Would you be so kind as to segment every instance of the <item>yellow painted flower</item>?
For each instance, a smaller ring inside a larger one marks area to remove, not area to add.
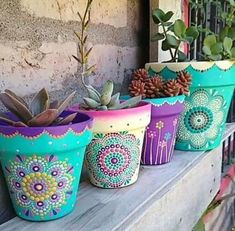
[[[164,126],[164,122],[160,121],[156,123],[156,128],[158,129],[162,129]]]

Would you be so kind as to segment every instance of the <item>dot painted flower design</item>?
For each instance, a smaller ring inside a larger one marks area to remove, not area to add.
[[[91,143],[88,148],[86,159],[86,163],[89,171],[90,178],[92,178],[98,187],[99,186],[109,188],[115,188],[127,185],[131,182],[132,178],[138,169],[140,160],[140,151],[139,147],[141,142],[133,135],[126,132],[122,132],[120,133],[110,133],[103,135],[97,134]]]
[[[162,121],[160,121],[156,123],[156,128],[158,129],[162,129],[164,126],[164,122]]]
[[[7,175],[7,180],[10,190],[11,195],[15,200],[18,206],[22,207],[22,213],[27,216],[33,217],[38,216],[42,218],[46,216],[53,216],[58,214],[62,207],[66,202],[67,198],[72,195],[72,183],[74,179],[72,175],[73,167],[68,164],[67,160],[63,161],[58,161],[54,155],[44,157],[35,155],[28,157],[17,155],[15,161],[10,161],[9,165],[5,167]]]
[[[179,123],[179,127],[177,137],[177,142],[184,142],[188,143],[189,150],[190,148],[199,149],[205,147],[207,147],[214,142],[213,140],[217,138],[221,130],[221,124],[225,116],[224,112],[224,108],[226,104],[223,97],[219,95],[215,92],[210,92],[200,89],[193,92],[189,101],[185,102],[185,111]]]

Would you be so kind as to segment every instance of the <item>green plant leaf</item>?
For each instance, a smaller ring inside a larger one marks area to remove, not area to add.
[[[120,101],[119,99],[120,97],[120,93],[119,92],[117,93],[111,97],[110,103],[108,105],[108,109],[110,107],[114,107],[118,105],[119,105]]]
[[[164,22],[167,22],[171,19],[174,14],[172,11],[168,11],[162,18],[163,23]]]
[[[208,35],[204,40],[203,45],[205,46],[212,47],[215,43],[216,45],[217,39],[216,41],[216,36],[214,35]]]
[[[186,37],[180,40],[183,40],[181,41],[188,43],[189,44],[193,44],[191,43],[195,40],[194,39],[193,37]]]
[[[224,39],[227,35],[228,37],[228,27],[225,27],[220,31],[219,36],[220,41],[224,41]]]
[[[212,53],[210,47],[206,46],[205,44],[202,49],[204,53],[204,54],[209,56],[213,54]]]
[[[111,99],[111,98],[113,91],[114,86],[113,81],[109,80],[105,83],[105,84],[102,91],[100,99],[101,104],[106,106],[107,105],[108,105]]]
[[[165,51],[169,50],[170,48],[169,44],[168,43],[167,39],[163,40],[161,47],[162,50]]]
[[[222,55],[218,54],[220,55],[212,55],[208,56],[209,59],[214,61],[218,61],[222,59]]]
[[[83,99],[86,105],[90,108],[94,109],[101,105],[101,104],[90,98],[84,97]]]
[[[233,58],[234,60],[235,56],[235,48],[234,46],[231,50],[231,58]]]
[[[231,49],[233,44],[233,40],[231,38],[225,37],[223,43],[224,50],[227,52],[231,52]]]
[[[184,22],[180,19],[179,19],[175,21],[174,26],[174,33],[178,38],[182,38],[186,31],[186,26]]]
[[[88,86],[85,88],[87,89],[89,98],[93,99],[94,100],[99,103],[100,103],[100,94],[98,94],[96,90],[92,87],[92,88]]]
[[[183,62],[187,60],[187,57],[185,53],[179,50],[177,54],[178,54],[178,60],[179,62]]]
[[[177,40],[175,36],[171,35],[168,34],[166,39],[169,46],[173,48],[177,48],[179,46],[180,42],[181,41]]]
[[[216,43],[214,44],[210,47],[210,48],[213,55],[217,55],[222,53],[223,51],[223,44],[221,43]]]
[[[232,27],[228,29],[228,33],[227,36],[233,40],[235,40],[235,28],[233,27]]]
[[[185,36],[188,37],[192,37],[194,41],[195,40],[198,38],[199,34],[199,32],[196,27],[192,26],[191,26],[187,28],[185,32]]]
[[[164,34],[160,33],[156,33],[154,36],[153,34],[152,41],[157,41],[161,40],[165,38]]]
[[[49,97],[48,93],[45,88],[43,88],[36,94],[30,104],[29,108],[33,116],[39,114],[45,110],[47,110],[48,109],[50,105],[49,104]]]
[[[165,15],[165,14],[161,9],[157,9],[153,11],[152,17],[155,24],[160,24],[158,23],[163,22],[163,18]]]

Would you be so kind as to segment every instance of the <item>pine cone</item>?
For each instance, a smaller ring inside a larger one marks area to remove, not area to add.
[[[163,79],[162,81],[162,77],[158,76],[154,76],[156,77],[153,77],[147,80],[146,81],[145,87],[146,91],[146,97],[149,98],[157,98],[162,97],[162,92],[164,84]]]
[[[134,71],[133,74],[133,79],[136,80],[140,80],[141,82],[145,82],[148,78],[148,73],[146,69],[138,69]]]
[[[131,96],[137,96],[141,95],[143,99],[144,98],[146,97],[145,91],[146,93],[145,87],[145,83],[144,83],[139,80],[132,80],[132,81],[129,86],[129,91]]]
[[[180,94],[189,95],[190,91],[189,93],[189,86],[191,85],[192,81],[192,77],[189,73],[185,71],[182,71],[178,73],[177,77],[177,81],[179,84],[180,90]]]
[[[176,81],[178,80],[168,80],[165,84],[164,86],[164,90],[163,91],[165,96],[167,97],[171,97],[176,96],[180,94],[180,84]]]

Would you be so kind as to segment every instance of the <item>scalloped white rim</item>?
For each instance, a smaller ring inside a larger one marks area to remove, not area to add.
[[[184,70],[190,65],[195,69],[200,71],[204,71],[210,68],[214,65],[217,65],[220,69],[225,70],[229,69],[230,68],[234,65],[235,65],[235,61],[224,60],[222,61],[212,61],[192,62],[172,63],[156,63],[158,62],[151,63],[147,63],[145,66],[146,70],[147,69],[151,66],[151,67],[154,71],[159,72],[163,70],[166,66],[172,71],[177,72]]]
[[[150,103],[154,106],[159,107],[160,107],[164,105],[165,104],[171,105],[175,105],[177,103],[184,103],[184,99],[180,100],[182,99],[177,99],[176,101],[172,103],[165,101],[163,103],[159,104]]]

